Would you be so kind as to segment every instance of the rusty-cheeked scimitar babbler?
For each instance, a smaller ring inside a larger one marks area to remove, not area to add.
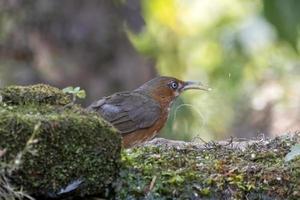
[[[182,81],[175,78],[162,76],[153,79],[145,83],[138,88],[132,91],[119,92],[107,97],[104,97],[90,105],[87,109],[98,112],[105,120],[109,122],[118,130],[119,130],[123,138],[123,146],[126,148],[136,145],[151,139],[156,136],[163,127],[167,120],[170,108],[174,100],[184,91],[191,89],[208,90],[208,88],[204,86],[199,82],[186,81]]]

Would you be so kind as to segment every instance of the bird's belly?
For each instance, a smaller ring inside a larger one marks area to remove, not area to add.
[[[156,136],[163,127],[166,121],[167,117],[167,116],[163,118],[162,118],[159,120],[152,126],[148,128],[143,129],[139,129],[127,135],[123,136],[123,145],[125,148],[129,148],[136,145],[140,144],[146,141],[150,140]]]

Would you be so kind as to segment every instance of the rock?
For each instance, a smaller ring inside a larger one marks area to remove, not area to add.
[[[26,104],[38,104],[59,105],[65,105],[71,102],[71,97],[62,92],[60,89],[43,84],[36,84],[38,85],[24,86],[9,86],[2,89],[0,89],[0,94],[2,97],[2,101],[9,104],[13,105]]]
[[[296,143],[300,143],[300,134],[283,136],[271,139],[263,138],[259,140],[242,141],[235,139],[227,141],[202,143],[192,142],[173,141],[164,139],[158,139],[141,146],[126,150],[122,154],[122,165],[120,173],[120,177],[116,183],[116,199],[209,199],[263,199],[267,200],[272,199],[300,199],[300,157],[296,158],[289,162],[285,162],[285,157],[294,145]]]
[[[95,113],[90,113],[78,106],[64,106],[71,102],[71,98],[58,89],[47,85],[41,85],[23,86],[11,86],[0,90],[0,94],[2,101],[0,101],[0,151],[5,149],[5,153],[1,158],[0,162],[4,162],[8,165],[7,170],[9,173],[9,177],[14,186],[22,187],[28,193],[35,196],[50,196],[54,197],[71,192],[73,196],[100,195],[104,193],[115,180],[119,170],[121,143],[121,138],[117,131],[105,122]]]

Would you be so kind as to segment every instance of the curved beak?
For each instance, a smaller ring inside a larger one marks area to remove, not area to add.
[[[182,89],[183,91],[192,89],[201,90],[209,91],[212,89],[204,85],[200,82],[186,81],[188,82],[184,82],[184,85]]]

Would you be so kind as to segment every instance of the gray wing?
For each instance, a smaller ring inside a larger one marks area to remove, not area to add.
[[[153,125],[157,121],[159,117],[161,112],[160,105],[151,98],[145,95],[135,92],[123,92],[121,93],[117,93],[111,96],[103,98],[94,103],[88,107],[89,110],[93,110],[99,112],[102,117],[109,122],[123,134],[129,133],[142,128],[147,128]]]

